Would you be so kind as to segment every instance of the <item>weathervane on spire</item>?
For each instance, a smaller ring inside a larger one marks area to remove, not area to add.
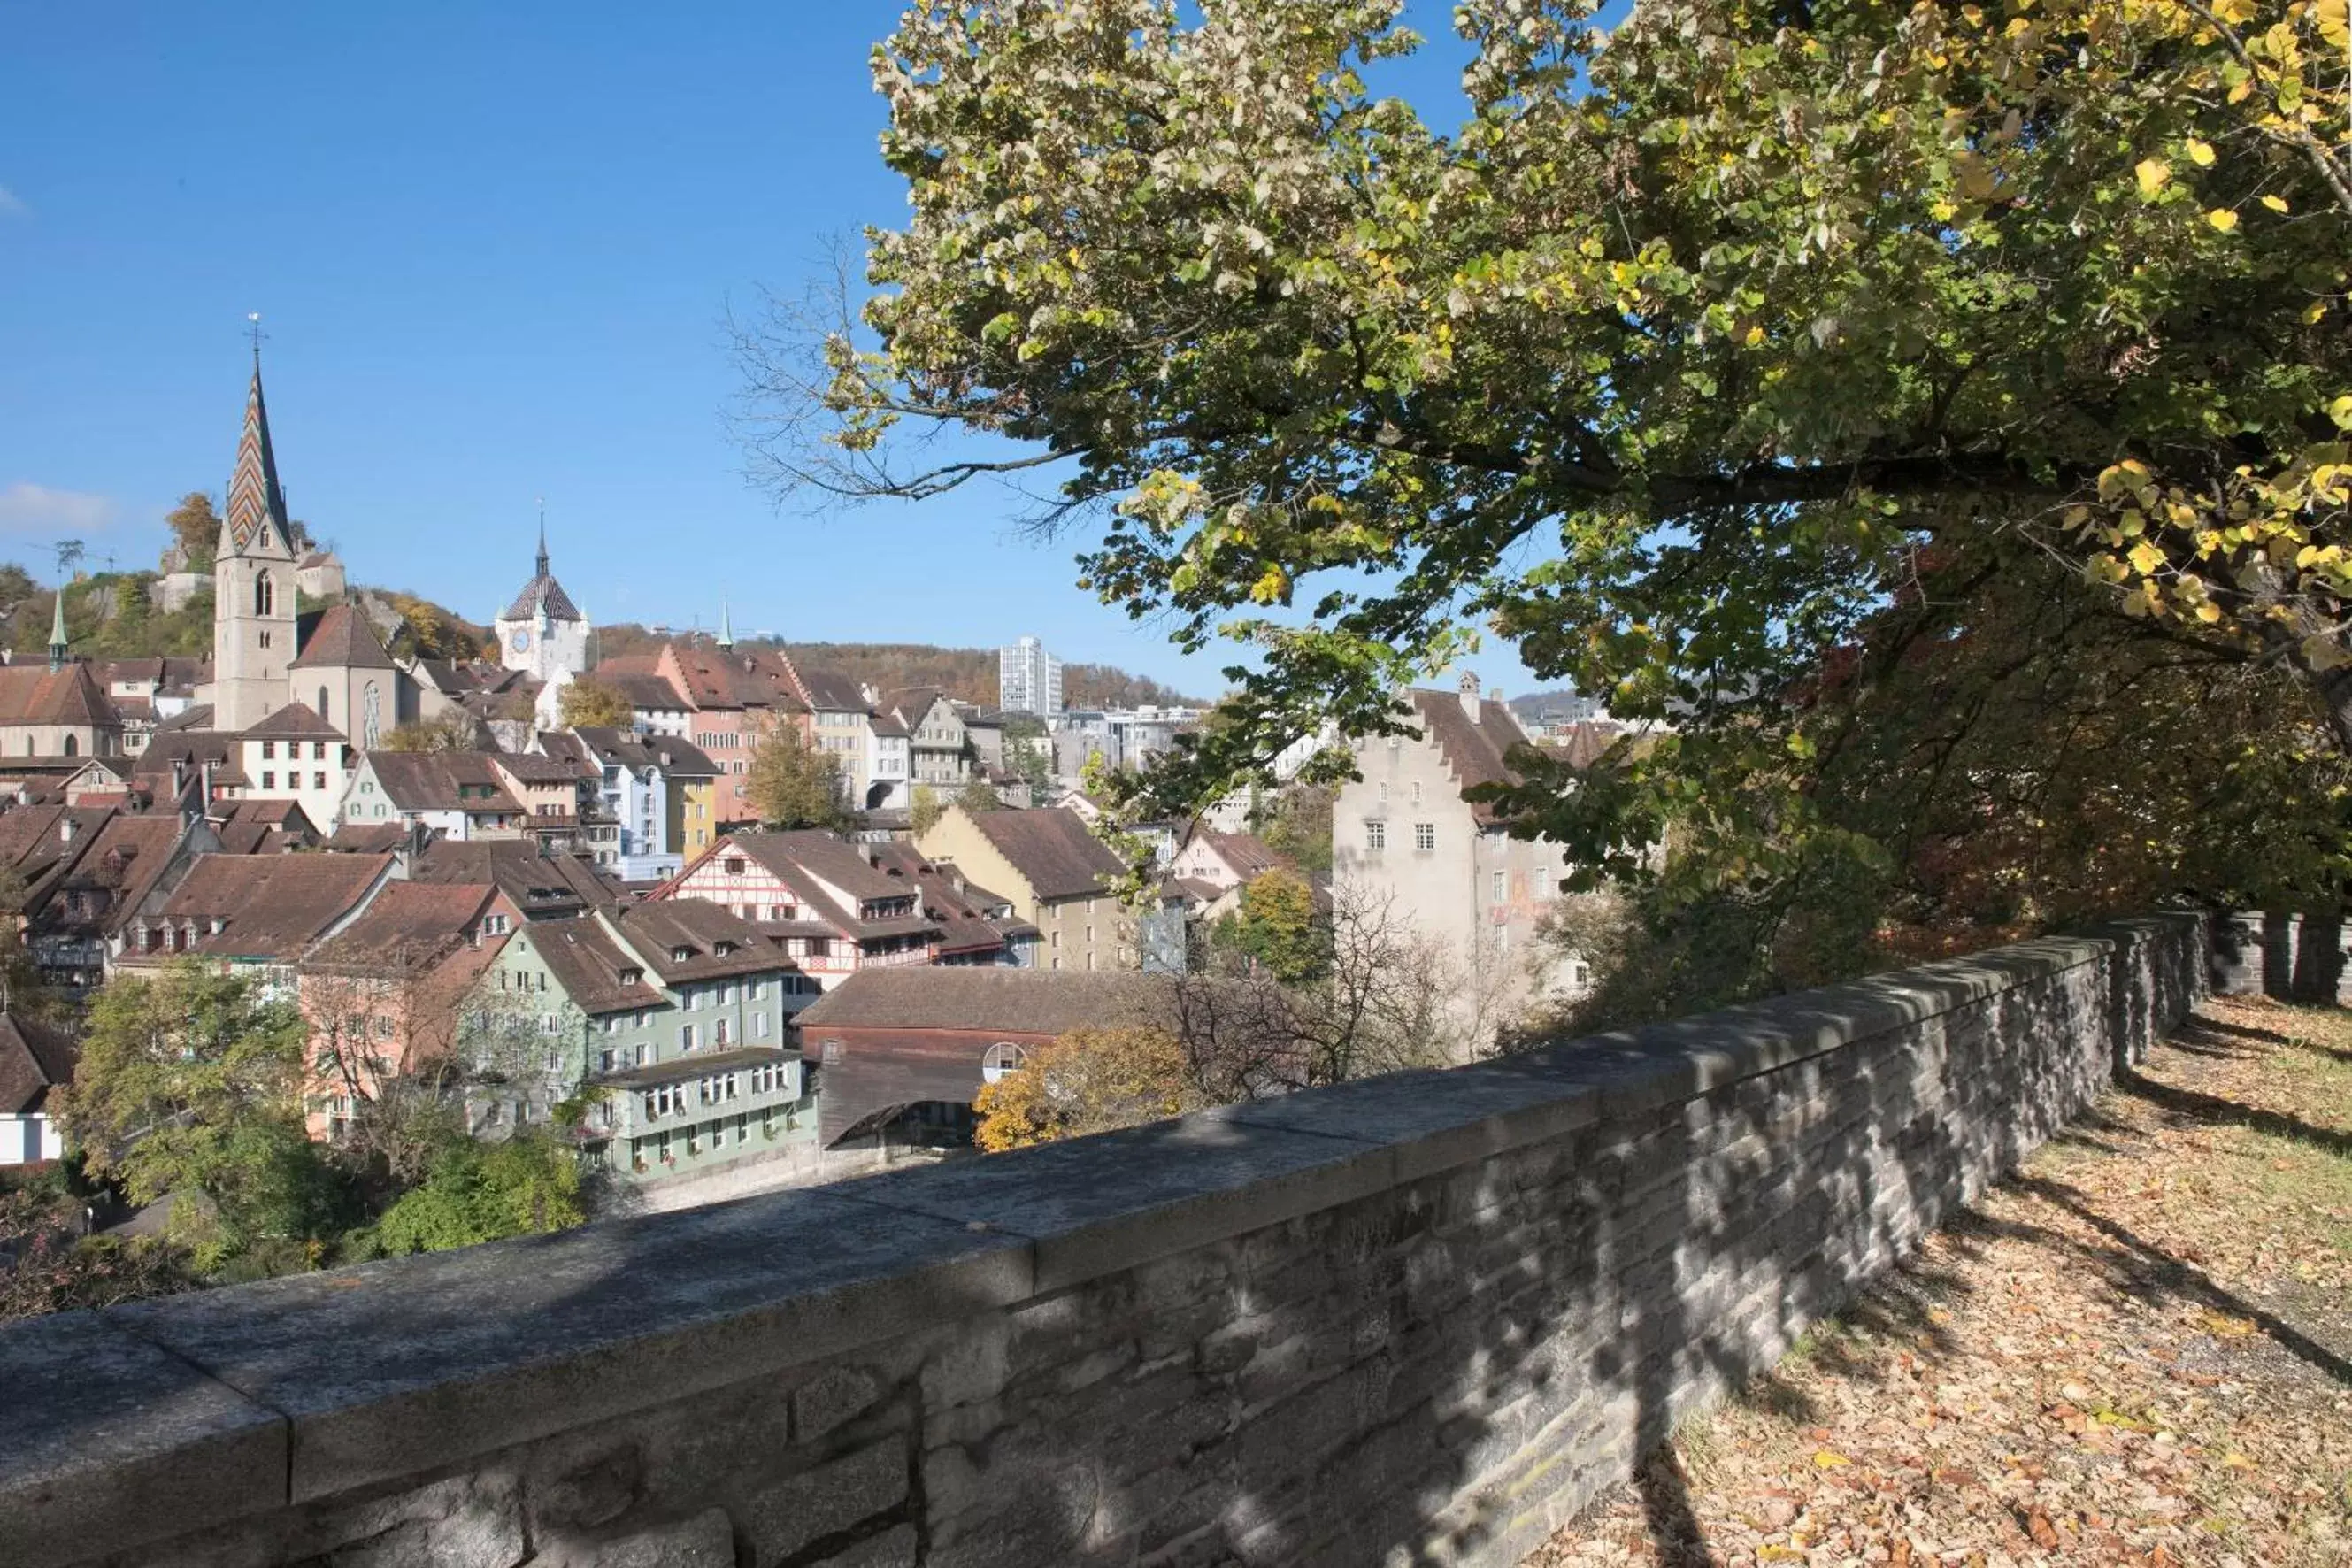
[[[249,324],[247,330],[255,360],[257,364],[261,343],[267,336],[261,329],[261,316],[258,311],[247,312],[247,319]]]

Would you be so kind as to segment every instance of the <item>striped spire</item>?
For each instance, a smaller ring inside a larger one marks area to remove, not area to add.
[[[253,374],[236,459],[229,487],[222,549],[226,554],[286,553],[289,535],[286,507],[274,462],[257,348]]]

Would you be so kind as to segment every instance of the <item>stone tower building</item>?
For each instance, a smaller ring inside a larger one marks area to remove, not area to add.
[[[213,729],[235,732],[255,725],[286,702],[288,666],[297,652],[296,558],[290,543],[287,510],[274,462],[257,348],[247,405],[216,555]]]
[[[557,711],[556,700],[561,688],[587,668],[590,624],[552,575],[542,520],[533,576],[494,625],[504,668],[527,673],[541,683],[538,717],[542,727],[553,727]]]

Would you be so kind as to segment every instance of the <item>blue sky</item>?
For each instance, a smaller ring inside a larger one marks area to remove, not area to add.
[[[981,489],[909,507],[783,514],[745,484],[721,415],[736,384],[721,321],[764,285],[793,292],[835,237],[903,213],[903,191],[879,163],[866,51],[897,15],[888,4],[576,4],[191,6],[151,4],[14,5],[0,54],[0,553],[47,575],[54,539],[84,538],[93,564],[151,565],[164,540],[160,517],[183,491],[224,489],[245,394],[244,315],[263,311],[273,434],[292,510],[339,546],[358,579],[418,591],[486,620],[529,575],[537,497],[545,496],[556,572],[593,618],[711,625],[726,592],[738,626],[793,637],[990,646],[1032,631],[1066,658],[1113,662],[1212,694],[1224,657],[1187,658],[1074,587],[1070,544],[1035,545],[1013,531],[1013,498]],[[1413,6],[1441,48],[1391,81],[1449,120],[1454,58],[1442,4]]]

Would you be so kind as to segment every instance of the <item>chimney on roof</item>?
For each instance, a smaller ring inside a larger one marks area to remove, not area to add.
[[[69,809],[59,818],[58,832],[60,843],[70,844],[75,838],[78,829]]]
[[[1465,713],[1471,723],[1477,724],[1481,721],[1480,683],[1475,672],[1465,671],[1459,676],[1457,683],[1460,701]]]

